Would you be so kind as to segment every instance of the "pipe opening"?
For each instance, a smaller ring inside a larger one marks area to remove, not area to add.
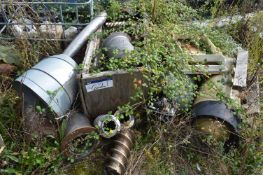
[[[202,133],[213,136],[216,140],[225,141],[229,139],[231,134],[231,130],[228,125],[224,122],[219,120],[214,117],[200,117],[200,118],[196,120],[194,124],[195,128],[196,129]]]
[[[119,118],[120,123],[122,124],[127,122],[131,120],[131,119],[130,115],[122,114],[121,115]]]
[[[83,154],[87,154],[91,151],[94,146],[98,141],[97,133],[95,132],[90,132],[92,133],[82,134],[70,142],[68,146],[71,153],[78,155]]]
[[[119,132],[120,130],[121,125],[119,120],[113,115],[105,114],[107,115],[101,115],[97,117],[94,121],[94,125],[98,128],[99,132],[100,135],[106,138],[110,138],[117,134],[118,130]]]
[[[110,132],[111,130],[115,130],[117,127],[116,123],[113,121],[106,121],[108,122],[104,122],[103,125],[103,130],[106,132]]]
[[[135,119],[133,115],[130,115],[126,113],[120,111],[116,111],[114,115],[117,117],[121,124],[121,129],[128,129],[132,127],[133,127],[134,123],[135,123]]]

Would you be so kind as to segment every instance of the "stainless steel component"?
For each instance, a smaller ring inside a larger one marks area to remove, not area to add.
[[[129,128],[133,127],[134,123],[135,123],[135,119],[133,115],[127,115],[123,113],[120,111],[116,111],[114,115],[115,116],[118,118],[121,124],[121,130],[129,129]]]
[[[64,115],[69,110],[75,99],[77,87],[76,73],[75,69],[77,66],[76,62],[71,58],[83,45],[88,38],[88,36],[94,32],[105,22],[107,14],[104,12],[90,22],[88,26],[76,37],[65,51],[64,54],[52,56],[42,60],[36,65],[26,72],[15,81],[16,89],[19,90],[21,89],[19,85],[22,85],[22,89],[27,88],[31,90],[34,93],[59,116]]]
[[[23,90],[23,88],[29,89],[32,91],[42,100],[59,116],[64,115],[70,108],[72,104],[75,99],[76,91],[76,74],[75,69],[77,65],[75,61],[67,55],[61,54],[62,55],[57,55],[46,58],[41,61],[36,65],[27,71],[15,80],[15,86],[17,90]],[[22,89],[19,88],[22,86]]]
[[[122,58],[126,56],[127,52],[132,52],[130,51],[134,50],[134,46],[132,45],[130,41],[130,37],[125,33],[121,32],[115,32],[108,36],[103,43],[103,48],[105,49],[105,53],[108,58]]]
[[[90,35],[98,30],[105,22],[107,17],[107,13],[106,12],[102,12],[89,23],[77,36],[65,50],[65,51],[62,53],[71,57],[75,55],[76,53],[83,45],[87,40]]]
[[[119,120],[113,115],[105,114],[107,115],[101,115],[97,117],[94,121],[94,126],[99,129],[99,133],[102,137],[109,138],[113,137],[114,136],[120,131],[121,125]]]
[[[134,140],[132,131],[130,130],[126,130],[121,132],[113,138],[113,146],[110,150],[110,156],[105,166],[105,170],[108,175],[121,175],[125,172],[126,166],[128,162],[130,154],[130,152],[132,148]]]
[[[98,135],[96,132],[96,128],[92,127],[87,117],[80,113],[74,112],[69,118],[68,120],[67,127],[66,127],[64,139],[62,141],[62,145],[61,147],[63,154],[69,157],[72,156],[77,159],[81,159],[85,157],[91,153],[93,151],[97,144],[99,140]]]

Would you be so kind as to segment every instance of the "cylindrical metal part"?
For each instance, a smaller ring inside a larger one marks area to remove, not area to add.
[[[93,151],[97,144],[99,140],[98,135],[96,132],[96,128],[92,127],[90,123],[90,122],[86,116],[80,113],[74,112],[69,118],[68,120],[64,138],[62,141],[61,147],[62,151],[65,155],[69,157],[72,156],[77,159],[81,159],[85,157],[91,153]]]
[[[121,130],[129,129],[129,128],[133,127],[134,123],[135,123],[135,119],[133,115],[127,115],[124,113],[120,111],[116,111],[114,115],[115,116],[119,119],[121,126]]]
[[[103,47],[105,51],[106,56],[109,58],[123,58],[126,56],[127,52],[132,52],[130,51],[134,50],[134,46],[132,45],[130,41],[130,37],[125,33],[121,32],[115,32],[111,34],[104,40],[103,45]]]
[[[194,100],[194,105],[200,102],[205,101],[218,101],[218,93],[223,93],[227,96],[229,96],[231,89],[231,83],[228,81],[231,81],[229,77],[225,77],[224,75],[215,75],[211,77],[210,77],[207,81],[203,83],[199,89],[199,93],[200,92],[196,97],[195,102]]]
[[[192,111],[193,124],[195,128],[206,134],[211,134],[215,139],[223,141],[229,141],[231,140],[236,141],[238,130],[238,124],[239,122],[237,116],[235,116],[233,112],[225,103],[220,101],[217,94],[219,93],[223,93],[226,95],[230,93],[231,87],[228,82],[228,78],[226,78],[222,75],[217,75],[212,77],[201,86],[199,93],[196,98]]]
[[[76,93],[77,88],[76,75],[75,69],[77,65],[75,61],[67,55],[61,54],[62,55],[57,55],[46,58],[41,61],[23,74],[15,80],[15,87],[18,91],[23,89],[26,90],[30,90],[34,93],[59,116],[64,115],[70,108],[74,100]]]
[[[134,138],[133,134],[131,130],[126,130],[122,131],[117,135],[113,138],[113,146],[110,150],[110,154],[109,158],[106,163],[105,168],[106,173],[109,175],[121,175],[125,172],[126,166],[129,160],[130,152],[132,148],[134,140]]]
[[[236,117],[233,113],[224,103],[217,101],[205,101],[199,103],[194,106],[192,111],[193,123],[196,128],[205,133],[207,133],[211,134],[215,138],[219,140],[226,141],[230,138],[231,135],[236,135],[236,134],[238,127],[238,121]]]
[[[99,129],[99,133],[102,137],[109,138],[110,138],[114,136],[120,131],[121,125],[119,120],[113,115],[105,114],[107,115],[101,115],[97,117],[94,121],[94,126]]]
[[[80,49],[87,40],[90,35],[98,30],[105,22],[107,17],[107,13],[106,12],[102,12],[89,23],[76,37],[65,50],[65,51],[62,53],[71,57],[75,55]]]

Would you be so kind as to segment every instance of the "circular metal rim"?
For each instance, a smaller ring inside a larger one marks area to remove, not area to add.
[[[94,144],[90,150],[81,154],[75,154],[69,150],[68,144],[74,140],[76,138],[81,135],[91,133],[89,132],[96,131],[96,128],[92,127],[82,127],[84,128],[80,128],[72,132],[67,134],[64,138],[61,144],[61,149],[64,155],[69,157],[72,156],[73,156],[78,159],[84,158],[85,156],[89,155],[96,146],[98,143],[98,142]]]
[[[210,118],[218,120],[224,123],[230,130],[230,135],[228,139],[226,140],[225,144],[228,145],[237,145],[239,141],[239,135],[238,126],[239,122],[238,117],[233,114],[232,110],[227,107],[227,105],[222,102],[218,101],[213,101],[209,100],[207,101],[203,101],[198,103],[193,106],[192,110],[192,114],[191,116],[192,118],[191,123],[193,127],[195,122],[195,121],[199,119],[200,118]],[[207,115],[203,113],[201,110],[208,105],[212,105],[210,107],[214,106],[213,107],[213,108],[217,107],[219,111],[220,110],[227,110],[227,116],[221,115],[217,115],[216,112],[211,110]],[[201,112],[198,113],[198,111],[201,111]]]

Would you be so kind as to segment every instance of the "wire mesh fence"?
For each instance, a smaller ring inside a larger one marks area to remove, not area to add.
[[[36,40],[70,40],[70,36],[66,36],[76,32],[88,24],[94,13],[94,9],[93,0],[48,0],[44,1],[26,0],[28,1],[20,0],[5,0],[1,1],[0,28],[0,39],[11,39],[20,38]]]

